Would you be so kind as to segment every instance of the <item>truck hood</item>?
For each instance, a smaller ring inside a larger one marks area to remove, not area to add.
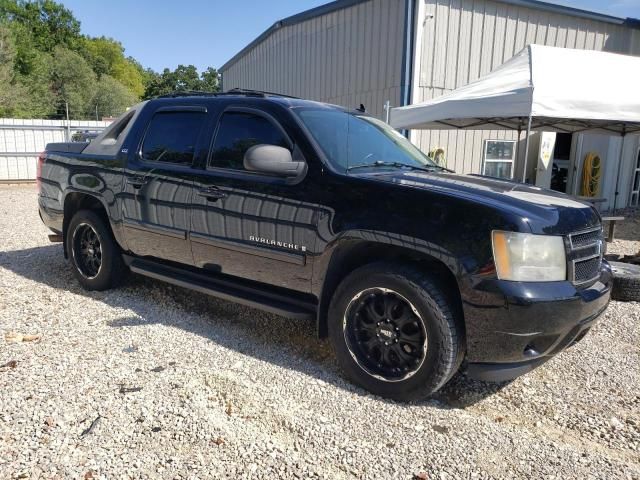
[[[546,234],[566,234],[595,227],[600,225],[600,216],[590,204],[577,200],[565,194],[525,184],[477,175],[464,175],[448,173],[435,173],[403,170],[391,172],[364,174],[358,176],[390,183],[407,188],[414,188],[484,204],[500,210],[506,214],[516,215],[526,221],[533,233]]]

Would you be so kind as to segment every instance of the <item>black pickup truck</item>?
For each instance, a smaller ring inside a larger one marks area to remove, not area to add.
[[[116,286],[124,274],[129,271],[289,317],[316,320],[319,337],[328,337],[347,378],[376,394],[402,400],[422,398],[441,388],[462,366],[471,377],[500,382],[528,372],[583,337],[608,305],[612,280],[610,267],[603,259],[603,235],[600,215],[590,206],[557,193],[527,185],[474,175],[459,175],[438,166],[390,126],[357,110],[259,92],[240,91],[215,95],[177,95],[149,100],[133,107],[90,143],[50,143],[38,161],[39,209],[44,224],[52,230],[51,240],[64,242],[64,252],[83,288],[101,290]]]

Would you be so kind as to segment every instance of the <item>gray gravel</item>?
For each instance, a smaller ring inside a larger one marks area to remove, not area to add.
[[[120,289],[91,294],[79,289],[63,259],[61,246],[49,244],[38,216],[34,186],[0,187],[0,366],[0,425],[0,478],[414,478],[444,479],[463,478],[640,478],[640,304],[613,302],[600,322],[583,341],[534,372],[501,388],[457,377],[433,400],[416,404],[398,404],[370,395],[342,380],[326,342],[315,339],[313,325],[284,319],[135,276]],[[41,336],[17,342],[20,334]]]
[[[624,221],[616,223],[616,229],[614,241],[608,247],[608,252],[623,255],[636,255],[640,253],[640,215],[638,210],[627,209],[619,212],[616,216],[621,216],[625,218]],[[605,225],[605,232],[608,232],[608,225]]]

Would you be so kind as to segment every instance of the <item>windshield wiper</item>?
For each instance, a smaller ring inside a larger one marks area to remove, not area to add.
[[[389,167],[404,168],[408,168],[412,170],[416,170],[430,172],[437,170],[452,172],[454,171],[445,168],[438,165],[433,165],[417,166],[406,164],[399,162],[387,162],[378,160],[372,163],[355,165],[347,168],[347,172],[356,169],[370,167],[370,168],[379,167]]]

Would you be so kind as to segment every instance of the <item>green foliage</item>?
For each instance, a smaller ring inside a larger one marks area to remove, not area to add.
[[[145,91],[144,78],[135,65],[130,62],[126,58],[121,62],[117,63],[114,68],[110,73],[110,75],[126,87],[138,98],[141,98]]]
[[[126,87],[138,98],[142,96],[145,90],[144,77],[137,62],[133,63],[130,58],[124,57],[124,49],[120,42],[106,37],[90,38],[85,37],[82,41],[82,46],[81,53],[92,67],[94,71],[99,77],[102,75],[109,75]]]
[[[97,87],[94,99],[95,107],[97,110],[97,117],[101,118],[105,116],[115,116],[119,115],[129,107],[137,102],[138,97],[121,83],[109,75],[103,75],[97,83]]]
[[[77,53],[62,47],[56,47],[53,54],[51,74],[51,86],[55,96],[57,110],[61,113],[65,112],[68,103],[69,116],[75,118],[82,118],[88,116],[92,109],[94,97],[96,93],[96,75],[89,64]]]
[[[74,18],[73,13],[62,5],[51,0],[28,1],[24,0],[0,0],[0,19],[7,20],[22,25],[27,31],[31,33],[37,49],[46,52],[52,52],[56,46],[65,46],[73,49],[80,37],[80,22]]]
[[[15,44],[15,40],[10,29],[6,25],[0,24],[0,117],[19,116],[25,116],[25,112],[32,111],[45,115],[51,113],[41,104],[32,100],[31,91],[35,92],[34,99],[43,100],[50,98],[47,91],[41,92],[35,91],[20,73],[15,71],[14,66],[18,50]],[[45,65],[46,71],[46,62],[40,62],[34,61],[33,69],[37,73],[41,71],[39,67]]]
[[[0,24],[0,116],[5,111],[10,111],[14,105],[14,98],[13,89],[15,84],[14,80],[15,76],[13,69],[13,64],[15,57],[15,47],[9,30],[4,26]]]
[[[38,51],[31,64],[31,71],[30,75],[17,74],[16,77],[16,106],[12,115],[4,115],[8,116],[22,118],[47,118],[56,116],[56,106],[55,95],[48,80],[50,78],[52,69],[52,56]]]
[[[151,98],[155,96],[167,94],[178,91],[194,91],[215,92],[219,91],[219,75],[215,69],[211,67],[199,74],[196,67],[192,65],[179,65],[173,72],[166,67],[161,74],[156,74],[150,73],[150,78],[148,81],[144,97]]]
[[[115,65],[124,58],[124,49],[120,43],[112,39],[104,37],[98,37],[94,38],[84,37],[81,42],[82,47],[79,52],[89,63],[98,76],[112,72]]]
[[[145,68],[134,58],[125,56],[123,44],[106,36],[93,38],[81,34],[80,23],[66,7],[52,0],[0,0],[0,116],[31,118],[66,118],[65,105],[68,104],[70,117],[81,119],[99,117],[120,114],[140,99],[182,90],[218,91],[219,77],[215,69],[211,67],[199,74],[193,65],[180,65],[173,71],[166,69],[161,73]]]
[[[215,68],[209,66],[206,70],[201,73],[201,84],[200,89],[204,91],[211,92],[216,92],[220,91],[220,76]]]

